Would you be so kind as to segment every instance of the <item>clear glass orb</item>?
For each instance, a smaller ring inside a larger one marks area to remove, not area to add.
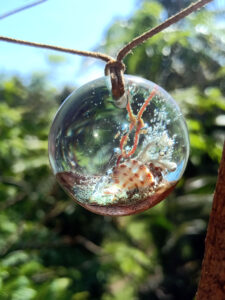
[[[109,77],[103,77],[88,83],[73,92],[64,102],[59,109],[51,127],[49,138],[49,158],[54,174],[61,185],[75,201],[92,212],[104,215],[128,215],[143,211],[153,206],[166,197],[173,189],[182,175],[186,166],[189,153],[189,139],[186,124],[178,106],[169,94],[155,83],[135,76],[125,75],[125,94],[119,101],[115,101],[112,96],[110,81]]]

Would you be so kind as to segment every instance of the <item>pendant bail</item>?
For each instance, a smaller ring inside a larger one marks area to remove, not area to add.
[[[115,60],[112,60],[108,61],[105,67],[105,74],[106,76],[110,75],[111,82],[112,86],[112,94],[117,106],[120,107],[125,107],[127,103],[127,98],[125,94],[124,72],[126,68],[124,63],[120,61]]]

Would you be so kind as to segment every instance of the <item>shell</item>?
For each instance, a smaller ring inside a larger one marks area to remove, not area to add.
[[[131,159],[122,163],[115,167],[114,166],[112,177],[114,182],[119,188],[124,189],[130,190],[137,189],[141,189],[153,186],[155,185],[155,182],[154,177],[148,167],[139,161],[135,159]]]

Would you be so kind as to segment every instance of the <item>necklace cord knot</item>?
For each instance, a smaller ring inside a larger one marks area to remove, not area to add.
[[[120,61],[112,59],[108,61],[105,67],[105,74],[106,76],[110,75],[111,82],[112,86],[112,94],[114,99],[117,100],[123,96],[125,92],[125,87],[124,76],[124,72],[126,68],[124,63]]]

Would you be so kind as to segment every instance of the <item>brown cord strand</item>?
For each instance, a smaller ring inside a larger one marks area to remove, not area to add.
[[[112,57],[105,54],[100,53],[96,52],[84,51],[56,46],[15,39],[3,36],[0,36],[0,40],[7,42],[15,43],[19,44],[48,49],[55,50],[68,53],[100,59],[108,63],[105,68],[105,74],[110,74],[112,85],[112,92],[113,96],[116,100],[123,96],[125,91],[123,74],[125,69],[125,67],[122,61],[125,57],[131,50],[145,41],[168,27],[173,24],[177,22],[198,9],[210,2],[213,0],[199,0],[173,16],[169,18],[164,22],[139,36],[126,45],[119,51],[117,55],[117,59],[113,59]]]
[[[47,1],[48,0],[39,0],[37,1],[36,1],[27,5],[17,8],[11,11],[7,12],[2,15],[0,15],[0,20],[4,19],[4,18],[8,17],[17,13],[33,7],[43,3]]]
[[[164,22],[157,26],[147,31],[141,35],[132,40],[131,42],[126,45],[119,51],[117,55],[117,59],[118,61],[122,61],[127,54],[134,48],[155,35],[168,27],[173,24],[184,18],[190,14],[208,3],[214,1],[212,0],[201,0],[192,4],[183,10],[179,12],[173,16],[169,18]]]
[[[58,46],[46,44],[39,43],[21,40],[3,36],[0,36],[0,40],[7,42],[25,45],[33,47],[43,48],[47,49],[54,50],[67,53],[76,54],[82,56],[92,57],[95,58],[100,59],[106,62],[107,62],[113,59],[112,57],[105,54],[99,53],[98,52],[84,51],[74,49],[66,48]]]

